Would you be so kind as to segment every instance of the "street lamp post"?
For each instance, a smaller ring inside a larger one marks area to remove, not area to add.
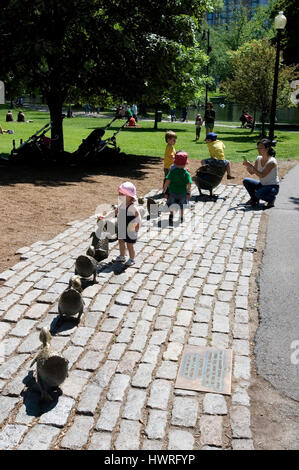
[[[210,46],[210,31],[208,28],[208,30],[203,32],[202,39],[206,39],[206,33],[207,35],[207,54],[209,58],[209,53],[210,53],[212,49]],[[208,95],[208,85],[206,82],[205,91],[205,109],[207,109]],[[209,60],[207,64],[206,72],[207,78],[209,74]]]
[[[278,84],[279,62],[280,53],[280,49],[281,35],[282,31],[285,27],[287,19],[283,14],[283,11],[280,11],[278,15],[275,18],[275,28],[277,31],[277,40],[276,57],[274,75],[273,89],[272,100],[270,115],[269,137],[272,141],[274,138],[275,119],[276,111],[277,92]]]

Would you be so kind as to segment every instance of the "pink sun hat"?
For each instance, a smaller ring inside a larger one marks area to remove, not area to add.
[[[131,197],[136,201],[137,200],[136,191],[136,187],[130,182],[124,182],[126,183],[122,183],[118,188],[119,193]]]

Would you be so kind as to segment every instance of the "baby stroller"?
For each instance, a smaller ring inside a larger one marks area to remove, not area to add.
[[[37,161],[42,161],[46,160],[51,157],[51,139],[44,135],[51,129],[51,122],[50,122],[39,130],[27,140],[23,144],[22,142],[18,148],[15,147],[15,141],[13,141],[13,148],[10,155],[10,161],[22,161],[22,160],[34,162]]]
[[[248,113],[243,113],[240,118],[241,123],[241,127],[243,128],[247,127],[248,128],[252,128],[254,124],[254,121],[252,116]]]

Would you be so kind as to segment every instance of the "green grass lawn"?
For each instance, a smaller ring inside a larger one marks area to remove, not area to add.
[[[167,130],[173,130],[178,136],[176,150],[182,149],[188,152],[190,158],[200,159],[208,157],[207,148],[203,141],[206,132],[203,127],[199,144],[195,140],[195,127],[193,123],[167,122],[158,122],[158,130],[153,129],[154,121],[139,121],[141,128],[124,129],[117,136],[117,143],[123,152],[133,154],[163,157],[166,144],[163,136]],[[216,122],[214,130],[225,144],[225,157],[234,162],[242,161],[243,154],[250,160],[255,160],[257,154],[256,145],[258,139],[259,129],[251,135],[249,129],[225,127]],[[24,110],[26,120],[30,120],[34,122],[16,123],[18,122],[6,123],[5,118],[8,106],[0,105],[0,122],[4,130],[8,128],[14,130],[14,134],[8,134],[0,135],[0,154],[9,154],[12,148],[12,143],[14,139],[18,148],[20,139],[26,140],[33,134],[49,122],[49,113],[33,111],[26,108]],[[64,118],[64,140],[65,150],[71,152],[76,150],[84,138],[88,136],[91,131],[97,127],[103,127],[112,119],[104,118],[97,118],[75,117],[70,119]],[[277,159],[299,159],[299,132],[277,131]],[[125,121],[117,120],[106,132],[105,137],[110,137]],[[13,110],[14,118],[17,118],[17,110]],[[50,137],[50,131],[46,134]]]

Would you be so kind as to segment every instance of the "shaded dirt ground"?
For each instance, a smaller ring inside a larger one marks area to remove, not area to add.
[[[49,240],[67,228],[66,223],[76,220],[82,220],[96,213],[97,206],[104,203],[117,203],[117,186],[128,179],[136,185],[138,196],[142,196],[152,189],[161,189],[163,181],[163,160],[156,157],[144,157],[128,154],[123,161],[116,164],[110,161],[98,168],[61,167],[57,168],[33,168],[17,165],[8,167],[0,163],[0,218],[1,222],[0,241],[0,273],[20,261],[19,255],[14,254],[17,249],[40,240]],[[254,373],[251,388],[252,431],[256,439],[256,449],[287,449],[291,440],[287,439],[286,427],[293,436],[295,429],[293,419],[289,427],[285,417],[289,412],[292,416],[292,403],[285,401],[273,387]],[[223,184],[242,184],[243,177],[249,176],[242,163],[232,163],[232,174],[237,178],[228,181],[225,176],[222,181]],[[281,179],[290,170],[295,161],[279,161],[279,174]],[[200,165],[199,160],[190,160],[189,169],[192,176]],[[256,287],[252,284],[252,306],[256,301]],[[253,335],[257,325],[257,320],[252,329]],[[263,221],[266,227],[266,214]]]

